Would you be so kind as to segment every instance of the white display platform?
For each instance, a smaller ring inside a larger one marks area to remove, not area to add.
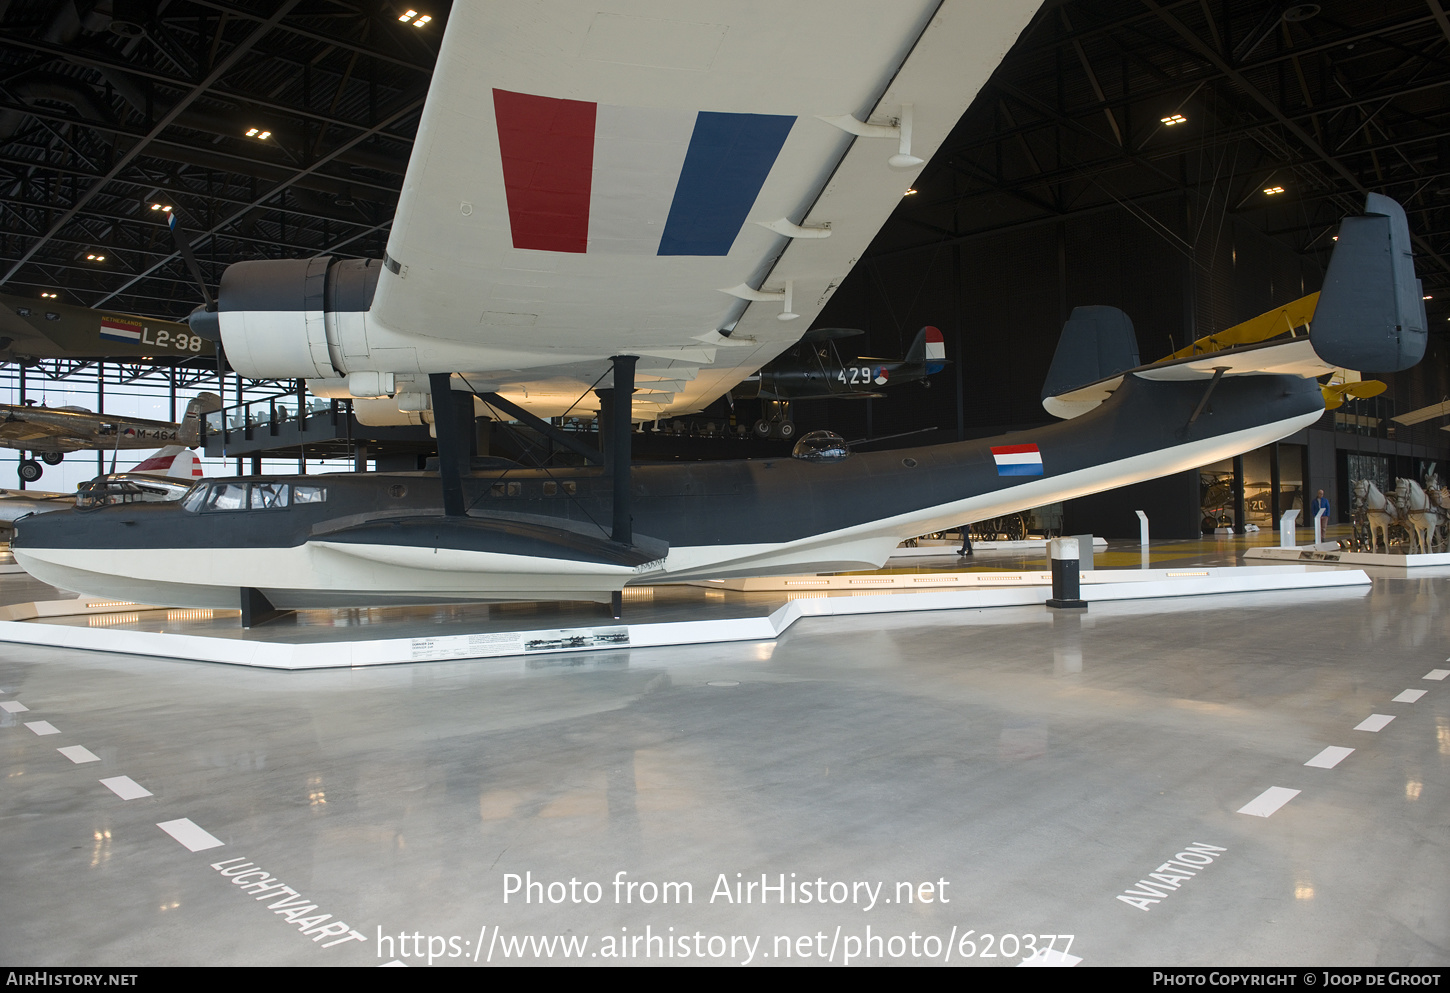
[[[915,546],[902,546],[893,550],[890,558],[937,557],[944,555],[955,555],[962,545],[959,541],[946,541],[922,542]],[[973,541],[973,551],[1028,550],[1046,551],[1048,538],[1001,541]],[[1108,546],[1105,538],[1094,537],[1093,541],[1094,549],[1104,549]]]
[[[1411,554],[1375,553],[1332,550],[1331,543],[1325,542],[1317,549],[1312,546],[1289,549],[1277,547],[1259,547],[1248,549],[1244,554],[1245,558],[1278,561],[1400,568],[1437,567],[1450,566],[1450,553]]]
[[[285,642],[135,630],[109,624],[93,627],[33,620],[0,620],[0,641],[36,645],[293,670],[350,667],[454,659],[473,659],[724,642],[775,640],[801,617],[810,617],[1040,605],[1051,595],[1050,585],[1020,584],[988,588],[837,595],[807,592],[764,617],[635,624],[620,623],[586,627],[299,644]],[[1371,581],[1363,571],[1311,569],[1307,567],[1281,567],[1091,572],[1080,597],[1087,602],[1370,585]],[[36,604],[33,617],[47,617],[46,605]],[[125,609],[144,613],[146,608],[129,604]],[[75,609],[78,601],[56,601]]]
[[[925,589],[956,588],[976,589],[1021,586],[1050,586],[1050,571],[967,572],[892,573],[821,576],[816,575],[705,580],[687,585],[741,592],[781,592],[871,590],[919,591]],[[1274,577],[1284,575],[1283,566],[1231,566],[1165,569],[1121,569],[1084,571],[1079,574],[1083,585],[1165,582],[1204,578],[1240,583],[1251,582],[1257,577]],[[1182,595],[1176,592],[1161,595]]]

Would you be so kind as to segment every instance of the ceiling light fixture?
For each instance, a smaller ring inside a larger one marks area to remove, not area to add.
[[[89,261],[101,262],[105,261],[106,256],[102,254],[88,253],[86,257]]]
[[[1161,118],[1162,125],[1171,126],[1187,122],[1187,118],[1180,114],[1177,113]]]
[[[908,196],[917,194],[918,190],[914,188],[908,188],[902,196]]]
[[[152,203],[150,207],[151,211],[161,211],[169,213],[173,210],[172,206],[159,203]]]
[[[47,291],[43,291],[41,295],[43,298],[52,299],[57,299],[57,293]]]
[[[1263,192],[1268,195],[1274,195],[1283,193],[1286,190],[1281,186],[1274,186],[1263,189]]]
[[[249,137],[254,137],[260,140],[265,140],[270,137],[272,132],[254,127],[246,130],[245,135]]]

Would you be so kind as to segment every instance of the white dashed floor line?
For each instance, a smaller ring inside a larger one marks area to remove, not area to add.
[[[8,701],[0,701],[0,709],[10,713],[26,712],[30,709],[17,700],[10,700]]]
[[[153,794],[127,776],[118,776],[98,781],[122,799],[127,800],[153,796]]]
[[[1417,701],[1426,694],[1427,690],[1417,689],[1406,689],[1392,699],[1392,702],[1398,702],[1413,703]]]
[[[1358,730],[1376,732],[1381,730],[1396,718],[1392,715],[1372,714],[1353,729]]]
[[[81,764],[100,761],[100,758],[83,746],[75,745],[56,749],[75,764]]]
[[[1268,818],[1302,791],[1280,787],[1271,787],[1244,806],[1238,809],[1239,813]]]
[[[1450,675],[1450,669],[1433,669],[1421,678],[1427,680],[1434,680],[1438,681],[1443,680]]]
[[[48,735],[61,733],[62,732],[47,721],[36,721],[34,722],[26,722],[25,726],[32,730],[36,735]]]
[[[185,817],[170,821],[157,823],[157,826],[170,835],[177,841],[193,852],[224,846],[225,843],[216,838]]]
[[[1353,748],[1338,746],[1328,746],[1303,765],[1310,767],[1329,769],[1333,768],[1346,757],[1353,752]]]

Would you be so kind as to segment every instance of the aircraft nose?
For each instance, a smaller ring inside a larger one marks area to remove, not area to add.
[[[188,316],[186,320],[192,331],[205,339],[215,343],[220,341],[219,314],[215,311],[209,311],[202,305],[198,305]]]

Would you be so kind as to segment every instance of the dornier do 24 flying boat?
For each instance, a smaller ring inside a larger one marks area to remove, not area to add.
[[[836,437],[802,437],[792,459],[630,466],[630,423],[637,410],[699,409],[791,344],[786,318],[816,314],[1034,10],[1036,3],[841,4],[806,2],[770,8],[720,1],[669,8],[679,21],[630,4],[460,5],[451,15],[383,264],[325,259],[239,263],[224,273],[215,309],[193,315],[193,327],[213,325],[243,376],[343,380],[354,397],[390,395],[402,411],[433,408],[440,472],[234,479],[201,483],[178,504],[97,507],[22,520],[13,547],[18,561],[37,578],[70,589],[164,605],[243,608],[243,623],[273,608],[481,600],[614,599],[626,585],[773,573],[877,568],[901,539],[1206,464],[1282,438],[1317,419],[1325,407],[1316,377],[1339,367],[1390,371],[1411,366],[1425,350],[1425,323],[1403,210],[1372,194],[1365,216],[1345,220],[1309,336],[1142,367],[1129,325],[1089,310],[1067,322],[1048,383],[1065,423],[999,438],[894,452],[851,454]],[[604,452],[584,451],[587,468],[470,471],[463,431],[474,393],[546,431],[550,426],[507,397],[512,385],[546,376],[600,386]]]

